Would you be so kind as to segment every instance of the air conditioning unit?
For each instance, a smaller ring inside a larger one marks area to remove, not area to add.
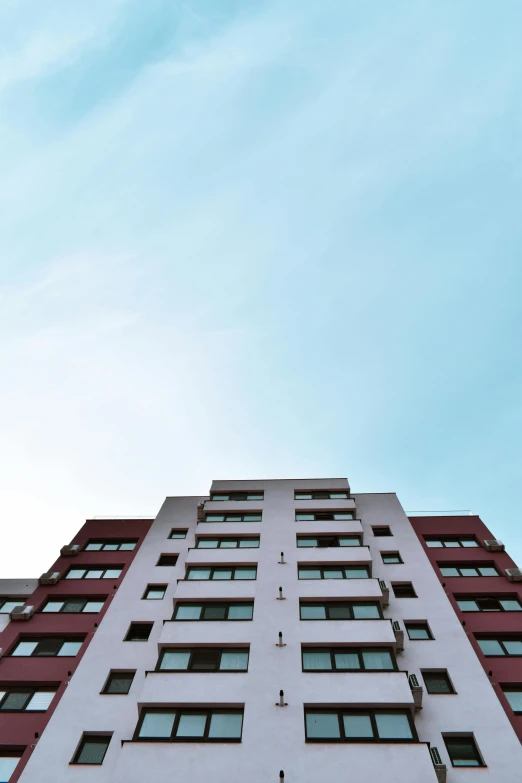
[[[395,636],[397,648],[397,651],[404,651],[404,631],[402,630],[398,621],[393,621],[392,626]]]
[[[387,586],[385,581],[381,580],[379,580],[379,585],[381,589],[383,597],[382,607],[388,607],[389,605],[389,587]]]
[[[510,582],[515,582],[522,581],[522,570],[516,568],[511,569],[506,569],[505,574],[507,578]]]
[[[60,553],[62,556],[67,557],[76,556],[80,551],[80,545],[67,545],[61,548]]]
[[[446,783],[447,779],[447,769],[446,765],[442,761],[442,759],[438,750],[435,746],[430,748],[430,753],[435,770],[437,778],[438,783]]]
[[[10,618],[12,621],[29,620],[33,616],[34,612],[34,606],[20,606],[14,608],[10,613]]]
[[[39,580],[39,584],[43,586],[44,585],[55,585],[60,579],[60,572],[45,572],[40,576]]]
[[[204,520],[205,516],[204,511],[204,506],[205,506],[204,502],[198,504],[197,509],[197,522],[205,521]]]
[[[408,679],[414,700],[415,710],[417,711],[422,709],[423,688],[420,685],[418,679],[415,674],[411,674]]]
[[[484,546],[487,551],[505,551],[505,546],[502,541],[494,539],[492,540],[484,540]]]

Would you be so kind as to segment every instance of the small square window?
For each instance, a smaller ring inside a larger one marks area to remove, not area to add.
[[[185,539],[188,531],[187,529],[172,529],[169,536],[169,539]]]
[[[135,671],[120,672],[112,671],[111,672],[106,682],[102,692],[103,694],[124,695],[128,694],[135,675]]]
[[[143,596],[143,600],[158,600],[163,599],[168,585],[148,585],[145,592]]]
[[[393,535],[389,526],[373,526],[372,529],[374,536],[379,537],[391,536]]]
[[[156,565],[159,566],[175,566],[177,562],[178,558],[178,554],[161,554]]]
[[[449,756],[454,767],[478,767],[485,766],[484,762],[480,754],[472,734],[443,736]]]
[[[100,765],[102,764],[110,742],[112,735],[84,735],[72,762],[74,764],[83,764]]]
[[[413,598],[417,597],[412,582],[396,583],[391,582],[392,587],[395,597],[400,598]]]
[[[399,552],[381,552],[382,560],[384,564],[402,564],[403,562],[401,556]]]
[[[410,640],[433,640],[433,635],[426,621],[419,621],[417,622],[405,622],[405,627]]]
[[[427,693],[432,694],[454,694],[455,690],[446,670],[442,671],[421,671],[426,687]]]
[[[152,623],[144,623],[134,622],[130,625],[124,640],[125,641],[148,641],[153,625]]]

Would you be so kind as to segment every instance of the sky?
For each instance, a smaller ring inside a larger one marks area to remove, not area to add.
[[[156,515],[166,495],[205,495],[212,479],[348,476],[354,492],[396,492],[406,510],[470,509],[479,515],[522,566],[520,508],[522,420],[522,70],[520,1],[434,0],[81,0],[2,0],[0,18],[0,577],[35,577],[48,568],[83,523],[92,516]]]

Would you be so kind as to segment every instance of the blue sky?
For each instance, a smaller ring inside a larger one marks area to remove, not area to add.
[[[469,509],[479,512],[522,565],[519,499],[522,427],[521,311],[522,75],[520,0],[491,3],[407,0],[178,0],[5,0],[0,7],[0,411],[0,475],[4,537],[0,553],[0,576],[32,576],[46,568],[87,516],[99,514],[155,514],[166,494],[206,494],[212,478],[348,476],[354,491],[396,491],[406,509]]]

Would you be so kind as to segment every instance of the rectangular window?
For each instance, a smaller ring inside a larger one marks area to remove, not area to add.
[[[176,566],[178,558],[178,554],[173,554],[167,553],[165,554],[161,554],[156,564],[158,566]]]
[[[230,620],[238,621],[243,620],[252,620],[254,606],[253,602],[209,602],[205,603],[177,603],[172,620],[207,621]]]
[[[128,541],[114,540],[106,540],[102,541],[98,540],[99,541],[89,541],[84,548],[84,551],[130,551],[134,550],[137,544],[137,540]]]
[[[262,522],[262,515],[260,511],[259,513],[247,513],[243,514],[227,513],[224,514],[212,513],[207,514],[204,521],[209,523],[220,522],[232,522],[236,523],[241,522]]]
[[[23,607],[27,599],[19,597],[20,598],[14,598],[0,597],[0,614],[9,614],[14,609],[18,607]]]
[[[382,648],[348,648],[302,647],[302,663],[303,671],[317,672],[330,671],[350,672],[355,671],[389,671],[398,670],[392,649]]]
[[[244,492],[233,492],[225,493],[223,492],[211,493],[210,497],[210,501],[264,501],[264,491],[246,491]]]
[[[461,735],[443,735],[444,740],[449,757],[454,767],[478,767],[485,766],[472,734],[465,734]]]
[[[187,569],[186,580],[255,580],[257,577],[257,567],[229,566],[231,567],[191,567]]]
[[[143,596],[143,600],[160,600],[164,598],[167,587],[167,585],[148,585]]]
[[[45,712],[51,704],[52,700],[56,693],[56,689],[38,688],[30,688],[4,687],[0,685],[0,712]]]
[[[513,657],[517,657],[522,656],[522,639],[502,637],[500,638],[477,638],[477,642],[483,654],[487,657],[502,657],[506,656]]]
[[[319,490],[315,491],[295,491],[295,500],[319,500],[342,499],[350,499],[350,493],[346,490]]]
[[[123,641],[135,641],[144,642],[148,641],[153,625],[153,623],[146,623],[132,622],[130,625],[126,635]]]
[[[369,578],[369,568],[366,566],[352,566],[348,567],[338,566],[324,566],[320,567],[302,566],[298,566],[298,579],[365,579]]]
[[[489,564],[483,565],[470,563],[466,564],[438,564],[442,575],[448,577],[464,577],[487,576],[499,576],[498,572],[494,566]]]
[[[396,583],[392,582],[391,584],[395,597],[400,598],[413,598],[417,597],[412,583],[410,582]]]
[[[305,729],[307,741],[368,742],[414,742],[418,741],[413,721],[410,712],[405,710],[347,709],[321,709],[305,708]]]
[[[325,511],[319,512],[310,511],[306,512],[296,512],[295,517],[295,521],[343,521],[356,519],[354,512],[338,511],[340,512],[329,512]]]
[[[441,538],[429,538],[425,537],[426,546],[430,548],[472,548],[480,546],[475,539],[475,538],[471,537],[465,537],[453,538],[449,537]]]
[[[185,539],[188,531],[187,529],[172,529],[169,535],[169,539]]]
[[[183,708],[161,709],[147,709],[142,710],[133,740],[153,741],[157,740],[183,742],[241,742],[243,716],[243,709],[189,709]]]
[[[402,564],[403,562],[401,556],[399,552],[381,552],[382,562],[385,564]]]
[[[48,600],[43,607],[41,611],[45,613],[99,613],[103,607],[106,596],[102,599],[97,600],[82,598],[71,598],[60,600]]]
[[[455,690],[446,670],[432,671],[420,670],[426,687],[427,694],[454,694]]]
[[[434,638],[427,622],[423,621],[418,621],[416,622],[406,622],[404,623],[408,636],[410,640],[432,640]]]
[[[234,548],[259,548],[260,542],[259,537],[246,537],[234,538],[222,536],[223,537],[209,538],[197,538],[196,543],[196,548],[214,549],[219,548],[229,549]]]
[[[505,696],[509,703],[511,708],[515,714],[522,714],[522,686],[511,686],[503,685],[503,691]]]
[[[135,671],[111,671],[102,691],[102,694],[123,695],[127,695],[129,692],[135,675]]]
[[[362,540],[360,535],[348,535],[342,536],[335,535],[331,536],[325,535],[319,535],[317,536],[297,536],[297,547],[302,548],[320,548],[343,547],[357,547],[362,546]]]
[[[377,537],[388,537],[393,535],[389,526],[372,526],[373,535]]]
[[[117,579],[120,577],[124,567],[120,565],[119,566],[101,567],[76,567],[69,569],[65,577],[67,579]]]
[[[468,597],[456,598],[457,606],[464,612],[491,612],[514,611],[521,611],[522,607],[517,598],[513,596],[505,598],[501,597],[491,597],[480,596],[476,597]]]
[[[212,647],[208,648],[163,648],[156,667],[156,671],[227,672],[244,672],[248,671],[249,648],[227,648]]]
[[[76,764],[101,765],[102,764],[110,742],[112,735],[84,735],[81,741],[78,749],[71,763]]]
[[[302,602],[300,605],[300,620],[357,620],[382,619],[383,617],[380,604],[367,602],[328,602],[324,603],[310,602]]]
[[[83,643],[83,639],[74,638],[54,637],[37,638],[37,637],[23,637],[17,643],[9,655],[16,657],[73,657],[77,655]]]
[[[3,783],[8,783],[20,759],[20,755],[16,755],[14,752],[7,750],[4,751],[0,745],[0,780]]]

